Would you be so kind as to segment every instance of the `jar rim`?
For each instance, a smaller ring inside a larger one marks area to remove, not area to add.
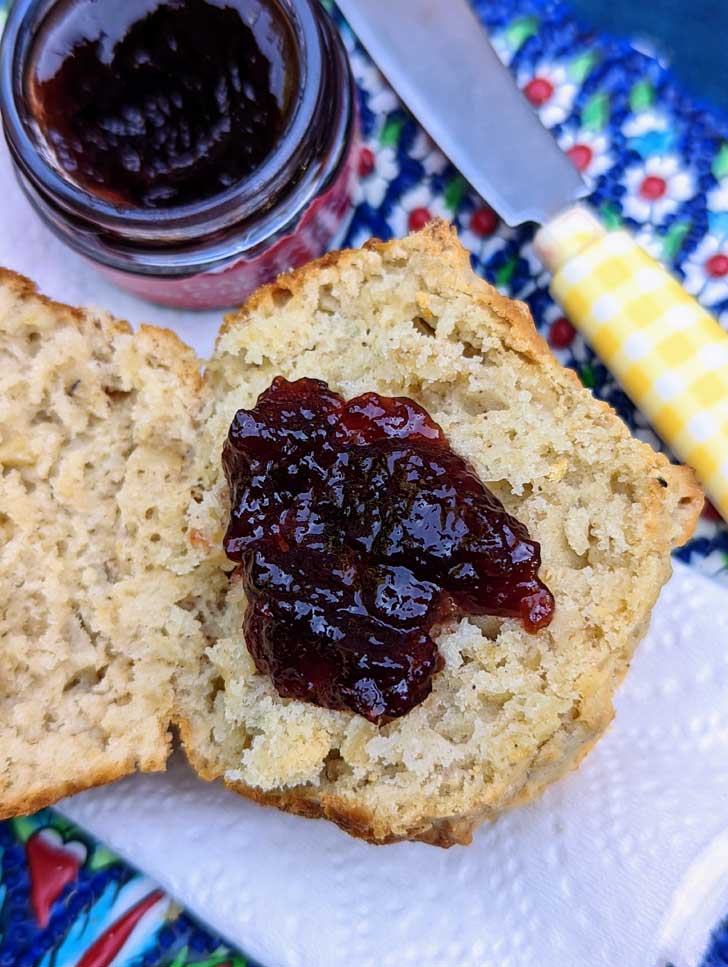
[[[278,194],[287,184],[286,170],[293,163],[317,110],[324,51],[316,10],[318,0],[272,0],[290,28],[296,45],[299,70],[298,96],[276,145],[269,155],[251,172],[224,191],[196,202],[165,208],[148,209],[115,205],[65,178],[44,156],[30,131],[22,109],[24,75],[34,30],[60,0],[15,0],[10,9],[0,45],[0,98],[5,133],[24,177],[40,191],[71,214],[87,218],[90,213],[97,224],[110,231],[122,231],[127,238],[148,240],[150,236],[184,240],[192,229],[203,235],[212,234],[256,213],[262,198]]]

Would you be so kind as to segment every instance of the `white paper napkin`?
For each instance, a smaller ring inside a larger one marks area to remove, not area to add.
[[[471,847],[445,851],[415,843],[376,848],[353,840],[328,823],[292,817],[248,803],[215,784],[204,785],[177,759],[166,775],[137,777],[66,800],[61,809],[159,881],[194,912],[269,967],[639,967],[665,962],[660,950],[679,967],[694,967],[721,906],[708,910],[697,890],[709,884],[700,871],[679,904],[678,888],[701,851],[728,860],[716,837],[728,827],[728,596],[722,588],[680,565],[657,605],[652,628],[617,699],[617,722],[577,772],[548,790],[539,801],[478,830]],[[714,876],[709,896],[718,899],[721,876]]]
[[[728,827],[728,596],[723,589],[679,566],[659,603],[651,631],[618,698],[617,723],[578,772],[547,791],[539,803],[517,810],[477,833],[472,847],[442,851],[419,844],[373,847],[354,841],[328,823],[307,821],[258,807],[214,785],[204,785],[177,759],[166,775],[137,777],[66,800],[63,810],[169,889],[185,905],[269,967],[643,967],[670,958],[677,967],[695,967],[709,927],[722,909],[728,863],[727,841],[715,839]],[[211,349],[221,313],[195,313],[157,308],[116,289],[53,237],[33,214],[15,182],[4,145],[0,149],[0,263],[33,277],[47,294],[73,304],[98,304],[136,324],[145,321],[172,327],[204,357]]]

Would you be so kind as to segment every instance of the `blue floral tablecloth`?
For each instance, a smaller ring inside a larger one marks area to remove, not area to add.
[[[728,121],[703,108],[676,85],[666,67],[628,45],[594,35],[577,22],[565,6],[545,0],[474,0],[498,52],[541,117],[592,187],[591,200],[609,226],[627,225],[652,254],[666,263],[696,297],[728,327]],[[0,825],[0,967],[242,967],[252,962],[196,923],[149,880],[51,810]],[[422,226],[433,215],[453,219],[472,254],[475,268],[508,295],[528,301],[538,326],[562,362],[576,370],[585,386],[614,406],[636,434],[659,448],[660,442],[548,295],[548,278],[533,255],[531,228],[508,229],[444,158],[401,105],[345,25],[341,24],[359,89],[364,142],[359,159],[360,180],[356,212],[346,244],[358,245],[372,235],[387,238]],[[698,569],[728,584],[728,529],[708,505],[693,539],[678,555]],[[718,928],[702,967],[728,965],[728,924]]]
[[[627,44],[594,35],[577,22],[564,5],[541,0],[478,0],[474,4],[490,31],[493,44],[542,119],[592,187],[591,201],[609,227],[627,226],[652,255],[665,263],[697,298],[728,328],[728,122],[693,102],[661,64]],[[539,328],[560,360],[576,370],[585,386],[613,406],[636,434],[662,450],[661,442],[549,295],[548,278],[532,250],[533,228],[509,229],[470,188],[406,111],[352,36],[345,32],[360,93],[365,142],[360,162],[359,204],[348,242],[356,246],[372,235],[382,237],[404,234],[437,215],[455,221],[464,244],[472,251],[475,269],[508,295],[527,301]],[[708,504],[693,539],[677,555],[696,568],[728,584],[728,528]]]

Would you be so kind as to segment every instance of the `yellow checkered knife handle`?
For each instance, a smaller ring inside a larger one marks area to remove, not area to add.
[[[553,275],[551,290],[576,328],[580,330],[629,395],[676,454],[695,469],[709,497],[724,518],[728,521],[728,335],[667,271],[649,257],[626,231],[609,232],[589,210],[577,205],[558,216],[540,230],[535,242],[538,255]]]

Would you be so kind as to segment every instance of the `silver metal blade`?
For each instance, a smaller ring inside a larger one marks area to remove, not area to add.
[[[380,69],[421,124],[474,188],[512,227],[528,220],[542,224],[588,191],[578,172],[557,145],[494,52],[481,25],[466,0],[337,0],[338,5]]]

